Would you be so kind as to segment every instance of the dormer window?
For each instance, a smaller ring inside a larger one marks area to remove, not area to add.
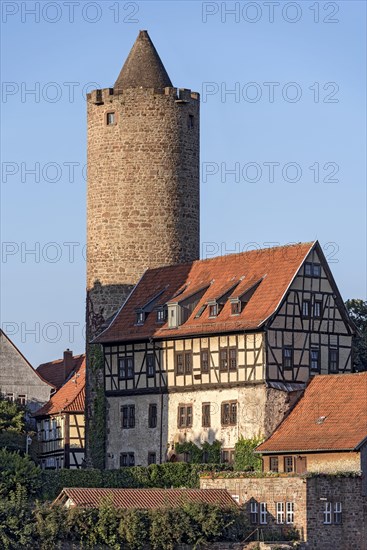
[[[205,305],[204,305],[200,307],[195,316],[195,318],[200,318],[207,306]]]
[[[168,327],[171,328],[177,328],[180,324],[180,318],[179,320],[180,314],[180,309],[178,304],[170,304],[168,307]]]
[[[143,311],[138,311],[137,314],[137,324],[140,325],[144,324],[145,320],[145,312]]]
[[[164,307],[157,309],[157,322],[160,323],[164,323],[166,320],[166,312],[167,312],[166,308],[162,308]]]
[[[218,304],[214,303],[216,304],[213,304],[209,305],[209,317],[216,317],[218,314]]]
[[[238,300],[231,302],[231,315],[239,315],[241,312],[241,302]]]

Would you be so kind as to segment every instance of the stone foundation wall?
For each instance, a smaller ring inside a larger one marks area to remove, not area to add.
[[[367,548],[367,499],[363,494],[363,478],[359,476],[325,476],[321,475],[313,477],[296,477],[230,478],[220,477],[213,479],[206,477],[201,477],[200,488],[225,488],[248,510],[250,520],[250,512],[251,502],[266,502],[268,511],[267,525],[257,525],[263,528],[268,527],[274,530],[279,530],[290,526],[285,525],[281,526],[276,524],[276,502],[294,502],[294,522],[293,527],[299,531],[301,538],[305,543],[303,547],[309,550],[363,550]],[[326,503],[331,503],[333,509],[331,524],[326,524],[324,512]],[[336,523],[334,516],[334,503],[340,503],[342,512],[341,523]]]

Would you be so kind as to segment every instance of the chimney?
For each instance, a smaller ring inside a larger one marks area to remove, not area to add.
[[[64,352],[63,357],[64,377],[64,382],[69,375],[73,367],[73,353],[71,350],[67,349]]]

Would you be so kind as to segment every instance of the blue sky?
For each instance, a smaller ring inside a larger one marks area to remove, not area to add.
[[[80,354],[84,347],[86,195],[86,115],[85,90],[112,86],[140,29],[147,29],[175,86],[189,88],[202,93],[201,130],[201,233],[203,257],[258,247],[318,239],[323,247],[344,299],[366,297],[366,156],[366,119],[365,104],[366,82],[366,2],[265,2],[129,2],[106,0],[102,2],[2,2],[2,242],[2,326],[34,366],[61,356],[66,347]]]

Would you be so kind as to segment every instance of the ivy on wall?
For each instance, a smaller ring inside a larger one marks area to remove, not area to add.
[[[88,431],[87,437],[88,453],[91,464],[94,468],[98,468],[103,469],[105,464],[106,427],[106,403],[103,385],[101,378],[103,374],[103,365],[104,359],[102,346],[98,345],[89,345],[89,367],[91,375],[90,380],[92,385],[91,412],[89,416]]]
[[[193,464],[201,464],[205,463],[212,464],[220,464],[221,460],[221,442],[216,440],[211,444],[206,442],[200,447],[195,444],[196,443],[190,442],[176,443],[175,450],[177,454],[188,454],[189,462]]]

